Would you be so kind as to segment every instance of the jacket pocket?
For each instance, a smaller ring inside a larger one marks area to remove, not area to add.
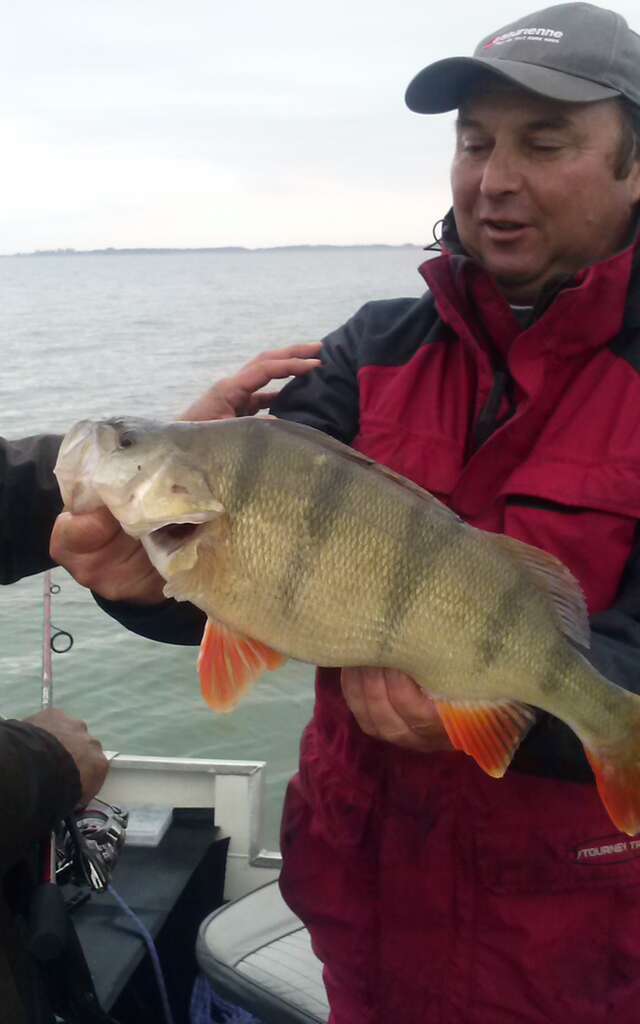
[[[454,439],[432,432],[416,432],[403,427],[401,422],[363,413],[359,433],[352,444],[354,448],[411,480],[445,502],[457,484],[464,463],[464,449]]]
[[[603,1024],[610,1011],[621,1024],[635,1024],[640,990],[640,841],[613,831],[606,823],[594,787],[518,777],[507,783],[506,813],[498,806],[491,817],[477,822],[474,839],[478,875],[474,937],[477,1021],[565,1024],[569,1018],[584,1024]]]
[[[501,494],[505,502],[504,517],[504,532],[555,554],[565,563],[583,586],[591,615],[609,607],[615,602],[625,566],[634,543],[637,522],[640,517],[640,476],[635,465],[612,462],[602,465],[578,464],[557,459],[538,459],[521,466],[512,473],[503,486]]]

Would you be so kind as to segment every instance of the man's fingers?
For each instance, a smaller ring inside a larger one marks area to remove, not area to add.
[[[235,388],[251,393],[263,387],[273,380],[286,378],[290,376],[301,376],[322,365],[322,361],[316,358],[306,359],[299,358],[277,359],[265,358],[264,360],[248,365],[228,381]]]
[[[440,723],[440,719],[434,703],[425,691],[408,676],[404,673],[393,670],[386,670],[387,694],[390,702],[399,716],[413,728],[419,730],[429,726],[433,723]]]
[[[298,357],[304,359],[312,358],[318,354],[321,350],[322,342],[318,341],[307,343],[300,343],[294,344],[280,348],[266,351],[255,357],[252,361],[259,361],[263,359],[285,359],[294,357]]]
[[[261,409],[269,408],[277,398],[280,393],[279,389],[276,390],[262,391],[252,395],[249,401],[249,408],[251,412],[255,412]]]
[[[93,529],[83,521],[89,519],[89,515],[73,516],[64,512],[54,528],[50,550],[55,561],[66,569],[82,586],[92,589],[108,600],[148,605],[159,604],[164,600],[164,582],[151,564],[141,544],[121,531],[117,523],[115,533],[111,535],[103,522],[101,533],[99,528]]]
[[[96,551],[113,541],[121,531],[119,524],[106,508],[94,512],[79,514],[74,514],[64,511],[57,517],[51,537],[50,552],[53,559],[57,562],[62,553],[84,554]]]
[[[320,342],[294,346],[263,353],[256,357],[230,377],[220,380],[179,415],[179,419],[190,421],[229,418],[236,416],[249,415],[270,404],[262,399],[267,393],[271,402],[278,392],[266,392],[260,398],[255,394],[275,380],[302,376],[322,365],[322,360],[316,357],[321,347]]]
[[[390,741],[396,740],[406,735],[409,730],[409,724],[404,720],[390,701],[388,688],[389,676],[388,671],[383,669],[369,670],[363,674],[362,686],[369,713],[379,735]]]
[[[346,702],[361,728],[366,734],[411,750],[423,752],[451,748],[434,703],[409,676],[399,671],[374,668],[342,669],[341,678],[342,688]]]
[[[391,741],[396,740],[409,730],[390,703],[388,697],[384,670],[375,668],[358,669],[344,669],[342,673],[342,688],[347,703],[362,729],[368,734]]]
[[[343,695],[348,706],[362,730],[368,735],[377,736],[377,731],[371,719],[363,687],[363,677],[366,670],[361,668],[343,668],[341,672],[341,686]]]

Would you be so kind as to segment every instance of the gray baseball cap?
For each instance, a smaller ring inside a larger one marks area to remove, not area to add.
[[[438,113],[456,109],[469,91],[480,70],[488,70],[523,88],[549,98],[567,102],[592,102],[622,95],[640,107],[640,36],[631,30],[622,16],[615,12],[587,3],[569,3],[553,6],[531,14],[493,32],[479,43],[472,57],[454,57],[438,61],[424,68],[409,84],[405,101],[411,110],[422,113]]]

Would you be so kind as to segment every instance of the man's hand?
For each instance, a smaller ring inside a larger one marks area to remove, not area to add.
[[[150,562],[141,544],[124,533],[117,522],[105,508],[95,512],[77,515],[65,511],[58,516],[50,540],[50,556],[66,569],[81,585],[93,589],[105,599],[143,605],[158,604],[164,600],[163,591],[164,582]]]
[[[278,390],[261,390],[275,380],[305,375],[322,364],[318,356],[321,346],[320,342],[295,345],[262,353],[243,366],[237,373],[216,383],[187,409],[179,418],[190,421],[219,419],[251,415],[270,406],[278,394]]]
[[[47,709],[25,720],[27,722],[53,735],[65,748],[76,764],[80,777],[82,793],[79,807],[86,805],[99,791],[106,777],[109,765],[100,742],[90,735],[84,722],[71,718],[59,709]]]
[[[425,691],[407,675],[397,670],[373,668],[344,668],[341,673],[342,691],[347,704],[361,728],[366,734],[407,749],[427,753],[453,749],[442,724],[434,703]]]

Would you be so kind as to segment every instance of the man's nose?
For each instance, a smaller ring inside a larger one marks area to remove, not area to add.
[[[516,192],[520,189],[522,182],[522,176],[516,154],[507,148],[496,145],[492,150],[484,165],[480,187],[482,194],[489,197]]]

